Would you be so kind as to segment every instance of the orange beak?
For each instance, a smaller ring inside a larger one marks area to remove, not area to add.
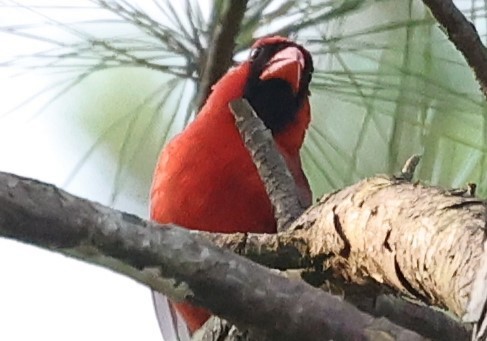
[[[274,78],[279,78],[288,82],[292,87],[295,94],[299,91],[301,79],[301,73],[305,66],[305,59],[301,51],[295,47],[287,47],[274,55],[266,65],[260,77],[261,80],[266,80]]]

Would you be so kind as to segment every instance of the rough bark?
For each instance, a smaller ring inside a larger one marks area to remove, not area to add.
[[[311,257],[321,256],[326,267],[332,267],[335,273],[350,281],[360,283],[373,279],[377,282],[386,284],[407,295],[422,298],[425,302],[445,308],[460,317],[466,316],[475,275],[485,258],[483,244],[485,237],[486,208],[484,201],[477,198],[459,196],[435,187],[425,187],[418,184],[377,177],[362,181],[341,191],[323,198],[320,203],[309,210],[292,227],[294,237],[303,235]]]
[[[302,281],[292,281],[231,252],[218,248],[194,232],[169,225],[159,225],[73,196],[53,186],[5,173],[0,173],[0,235],[42,247],[106,267],[129,276],[176,300],[187,300],[193,304],[205,307],[244,330],[248,329],[263,339],[278,340],[356,339],[361,340],[422,340],[421,336],[396,325],[383,318],[376,319],[338,298],[308,285]]]
[[[268,266],[277,267],[318,267],[322,271],[331,270],[332,274],[353,283],[361,284],[369,294],[380,293],[374,283],[384,284],[395,291],[447,310],[467,322],[475,322],[481,319],[486,297],[485,290],[485,227],[487,212],[485,202],[477,198],[469,197],[468,191],[449,191],[385,177],[377,177],[364,180],[343,190],[324,197],[319,203],[308,210],[288,231],[273,235],[250,235],[240,234],[224,236],[208,236],[219,245],[226,245],[239,252]]]

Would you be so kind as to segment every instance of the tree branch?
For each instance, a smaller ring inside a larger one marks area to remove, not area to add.
[[[479,83],[484,96],[487,96],[487,51],[481,40],[475,27],[462,13],[454,4],[452,0],[422,0],[429,8],[436,19],[446,30],[448,37],[453,43],[458,50],[462,53],[468,64],[472,68]]]
[[[278,231],[284,231],[304,212],[304,208],[300,205],[295,182],[285,163],[284,159],[277,149],[271,133],[265,126],[246,99],[238,99],[230,102],[229,106],[236,120],[236,125],[249,152],[261,178],[273,207]]]
[[[73,196],[53,186],[5,173],[0,173],[0,235],[39,246],[109,268],[143,283],[175,300],[186,300],[193,304],[205,307],[243,329],[249,329],[267,339],[340,339],[375,340],[385,337],[394,339],[421,340],[420,336],[395,325],[384,319],[375,319],[337,298],[300,281],[291,281],[231,252],[219,249],[196,233],[170,225],[162,226]]]
[[[219,245],[226,246],[248,257],[268,266],[285,268],[314,267],[362,286],[361,301],[365,296],[378,297],[383,289],[374,283],[384,284],[398,292],[445,309],[468,322],[480,321],[486,298],[484,274],[486,257],[484,244],[487,209],[484,201],[459,193],[400,180],[378,177],[365,180],[323,198],[318,205],[313,206],[287,231],[272,235],[240,234],[207,236]],[[450,331],[441,339],[459,339],[455,335],[466,335],[459,327],[452,327],[448,320],[438,329]],[[404,315],[396,313],[399,318],[396,322],[402,324],[406,320],[414,320],[414,315],[425,316],[420,310],[408,306]],[[431,311],[431,321],[423,320],[434,329],[438,320]],[[341,291],[347,290],[342,284]],[[439,335],[436,331],[431,337]]]
[[[319,204],[309,209],[291,228],[294,237],[301,235],[309,240],[305,242],[310,251],[310,257],[316,257],[321,253],[326,268],[333,268],[335,273],[355,283],[363,283],[373,279],[409,296],[420,298],[426,303],[445,308],[461,318],[470,315],[469,302],[475,289],[473,284],[480,273],[484,261],[487,257],[484,250],[485,226],[487,215],[485,202],[477,198],[456,195],[442,189],[383,177],[377,177],[365,180],[322,199]],[[482,296],[481,304],[485,304],[486,295]],[[479,319],[480,310],[473,314]]]
[[[212,38],[207,54],[201,57],[200,63],[203,67],[197,93],[195,99],[197,111],[202,107],[211,91],[211,87],[218,81],[233,63],[233,53],[235,45],[235,40],[239,32],[240,26],[246,10],[248,0],[234,0],[221,2],[224,8],[221,18],[217,18],[218,21],[215,26]]]

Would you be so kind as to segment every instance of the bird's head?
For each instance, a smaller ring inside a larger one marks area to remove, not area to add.
[[[308,100],[310,83],[313,70],[313,64],[311,56],[305,48],[286,38],[278,37],[267,37],[257,40],[252,48],[249,60],[250,69],[244,89],[243,97],[247,99],[263,121],[266,126],[271,130],[275,137],[285,132],[290,126],[300,122],[309,125],[309,105]]]
[[[278,36],[260,38],[253,44],[249,59],[229,70],[214,86],[211,94],[199,115],[204,116],[208,115],[213,116],[225,112],[229,120],[233,118],[228,108],[228,103],[235,99],[244,97],[248,100],[264,123],[272,132],[275,140],[280,147],[291,153],[297,153],[302,145],[306,130],[310,122],[309,87],[313,70],[313,63],[310,53],[302,46],[286,38]]]

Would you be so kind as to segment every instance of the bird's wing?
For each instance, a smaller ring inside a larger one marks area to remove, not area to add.
[[[190,341],[191,339],[188,328],[185,322],[175,310],[168,300],[167,297],[160,293],[152,291],[152,295],[156,314],[159,325],[164,341]]]

